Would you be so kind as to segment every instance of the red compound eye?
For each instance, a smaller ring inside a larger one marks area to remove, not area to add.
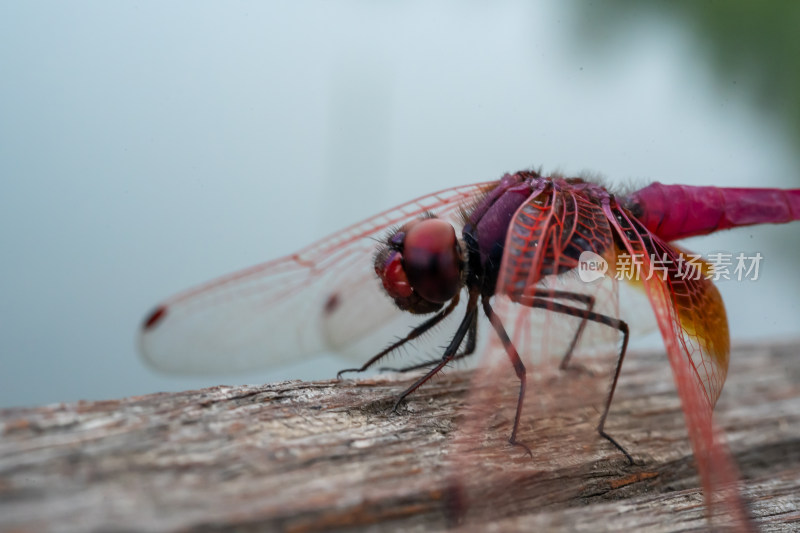
[[[384,288],[391,297],[395,298],[408,298],[413,292],[405,273],[403,269],[403,260],[402,255],[398,252],[392,252],[384,264],[381,272],[379,272]]]
[[[463,262],[453,226],[441,219],[429,218],[412,225],[407,231],[403,245],[403,269],[410,285],[425,300],[437,303],[443,303],[453,298],[460,288]]]

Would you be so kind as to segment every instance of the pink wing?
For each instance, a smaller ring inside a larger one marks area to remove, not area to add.
[[[514,302],[551,290],[565,292],[593,300],[592,310],[617,319],[619,313],[616,281],[609,277],[593,283],[582,282],[575,272],[581,252],[592,251],[612,262],[615,251],[611,228],[602,210],[580,193],[565,189],[553,191],[549,194],[534,194],[515,214],[510,225],[496,291],[497,295],[509,295]],[[564,356],[580,327],[580,347],[595,349],[601,353],[618,344],[620,334],[612,328],[594,322],[582,323],[578,318],[541,309],[517,308],[504,305],[501,298],[497,298],[498,312],[505,316],[508,330],[513,330],[512,339],[523,357],[529,360]],[[556,298],[557,302],[584,310],[588,306],[575,299]]]
[[[400,205],[320,240],[298,252],[218,279],[176,295],[162,303],[146,320],[139,337],[140,350],[145,360],[159,370],[182,374],[205,374],[238,372],[280,365],[303,356],[325,351],[344,351],[356,357],[377,353],[399,331],[404,331],[400,324],[415,324],[420,318],[398,310],[384,292],[372,266],[377,239],[392,226],[398,226],[427,212],[432,212],[460,227],[459,207],[479,195],[491,181],[443,190]]]
[[[736,487],[736,469],[721,436],[712,423],[711,412],[724,384],[729,352],[727,324],[721,298],[713,284],[702,275],[698,280],[684,280],[676,270],[678,251],[651,234],[625,212],[611,207],[610,200],[601,208],[568,191],[561,191],[548,198],[533,197],[515,214],[509,233],[494,305],[521,356],[529,361],[531,355],[543,357],[562,355],[579,326],[579,321],[543,310],[529,310],[511,303],[503,294],[518,300],[517,294],[529,295],[549,289],[564,290],[593,297],[606,309],[595,309],[611,318],[618,317],[616,306],[617,284],[608,276],[600,283],[581,283],[570,269],[578,265],[571,244],[587,243],[586,248],[604,257],[613,266],[621,253],[642,257],[644,275],[655,265],[649,258],[651,253],[667,259],[666,264],[672,266],[665,281],[657,274],[643,284],[657,317],[684,410],[689,434],[710,509],[736,528],[747,529],[748,517]],[[494,472],[475,474],[470,450],[496,427],[497,396],[502,386],[513,391],[516,387],[501,345],[492,337],[493,345],[476,373],[475,385],[485,384],[468,404],[471,416],[465,417],[464,432],[456,438],[456,472],[468,472],[471,479],[479,478],[486,484]],[[536,440],[536,412],[543,413],[544,417],[571,402],[577,409],[581,404],[600,405],[606,391],[587,387],[579,392],[579,397],[557,397],[557,406],[548,403],[548,399],[530,391],[546,390],[548,380],[538,377],[546,368],[528,366],[528,378],[535,385],[528,388],[531,409],[524,408],[519,439],[539,454],[553,444]],[[586,443],[576,432],[574,441],[559,444],[556,453],[569,454],[572,445],[579,449]],[[532,339],[529,335],[529,318],[537,314],[547,320]],[[601,325],[604,331],[619,339],[619,332]],[[617,249],[619,241],[625,248]]]
[[[526,369],[526,391],[516,438],[531,450],[532,460],[519,449],[510,450],[501,462],[496,459],[498,450],[504,450],[513,426],[520,383],[503,342],[494,331],[486,331],[489,347],[480,354],[480,363],[472,376],[464,410],[452,440],[454,448],[448,455],[453,464],[451,486],[462,508],[492,509],[496,514],[510,499],[505,492],[516,488],[529,489],[528,480],[554,479],[553,490],[565,499],[573,497],[558,486],[558,476],[571,472],[576,457],[586,457],[586,450],[595,448],[618,460],[625,458],[601,439],[596,430],[614,370],[612,357],[619,352],[622,335],[618,329],[544,308],[532,308],[520,303],[549,294],[555,303],[581,310],[589,308],[610,318],[618,317],[618,286],[613,277],[606,276],[592,282],[583,282],[575,271],[581,251],[592,251],[612,262],[616,253],[611,226],[602,210],[578,191],[565,188],[548,192],[535,191],[514,214],[506,237],[504,253],[492,306]],[[571,364],[581,367],[592,367],[591,371],[574,374],[560,371],[557,363],[570,351],[577,334],[579,343]],[[554,427],[568,428],[569,438],[561,440],[548,439],[542,435],[552,434]],[[601,378],[594,377],[594,371],[609,375]],[[531,494],[533,501],[541,495]]]
[[[685,264],[681,260],[681,251],[652,234],[639,222],[623,211],[607,207],[609,219],[616,227],[629,254],[641,258],[642,266],[639,275],[653,307],[665,345],[676,385],[709,510],[718,518],[731,521],[738,528],[747,529],[747,513],[736,486],[738,473],[722,436],[712,422],[712,410],[721,392],[727,374],[729,351],[729,336],[724,306],[719,292],[710,280],[705,277],[709,272],[707,265],[702,265],[699,273],[687,272]]]
[[[710,266],[705,263],[689,264],[688,255],[678,248],[665,242],[645,229],[643,225],[623,211],[608,209],[613,214],[612,221],[617,227],[627,254],[641,263],[641,271],[636,274],[633,283],[643,283],[654,309],[665,343],[675,343],[689,364],[689,369],[695,383],[700,385],[705,404],[710,408],[714,406],[721,393],[727,373],[730,345],[726,314],[721,295],[707,276],[710,272]]]

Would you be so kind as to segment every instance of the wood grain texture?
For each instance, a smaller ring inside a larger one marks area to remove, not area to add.
[[[7,531],[212,530],[216,529],[310,531],[338,529],[427,531],[446,529],[455,488],[462,489],[470,502],[460,527],[467,530],[586,531],[678,531],[707,529],[703,500],[665,355],[657,353],[633,353],[627,358],[607,428],[633,455],[637,465],[629,466],[622,455],[591,432],[599,416],[596,408],[570,404],[588,388],[606,388],[604,375],[571,371],[548,378],[553,390],[536,390],[542,399],[522,429],[521,438],[533,448],[533,458],[505,443],[517,390],[505,386],[497,422],[490,424],[493,435],[471,435],[481,441],[472,452],[454,444],[459,427],[465,424],[462,407],[472,387],[470,371],[452,371],[410,397],[398,414],[389,413],[397,393],[410,381],[407,376],[390,375],[358,381],[284,382],[259,386],[223,386],[195,391],[0,411],[0,529]],[[800,349],[797,344],[736,347],[729,379],[715,414],[741,471],[743,489],[756,524],[765,531],[800,531]],[[481,465],[479,476],[470,475],[470,464]]]

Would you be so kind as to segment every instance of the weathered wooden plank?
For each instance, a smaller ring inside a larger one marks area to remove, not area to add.
[[[677,531],[706,528],[704,504],[665,355],[651,353],[628,356],[607,428],[634,455],[637,465],[629,466],[622,455],[592,433],[599,413],[595,405],[580,405],[588,389],[604,390],[608,383],[603,373],[569,372],[538,382],[535,405],[522,428],[522,439],[533,448],[533,458],[506,443],[516,388],[504,387],[498,416],[471,452],[453,442],[458,428],[469,427],[462,408],[471,386],[469,371],[452,371],[412,396],[397,415],[389,413],[394,398],[409,378],[395,375],[356,381],[284,382],[260,386],[217,387],[198,391],[0,411],[0,529],[83,531],[92,530],[210,530],[227,528],[308,531],[337,529],[426,530],[448,528],[448,500],[460,486],[470,501],[461,525],[467,529],[592,531],[605,530]],[[765,347],[747,346],[734,350],[728,384],[717,408],[717,421],[726,430],[757,525],[767,531],[800,530],[800,351],[795,343]],[[480,465],[477,478],[471,475],[470,465]]]

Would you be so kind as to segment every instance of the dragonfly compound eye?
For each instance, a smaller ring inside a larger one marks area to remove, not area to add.
[[[374,259],[374,268],[386,292],[400,309],[416,314],[425,314],[437,311],[457,294],[463,284],[462,275],[464,264],[463,256],[453,227],[448,223],[430,216],[407,223],[388,237],[384,245],[380,246]]]
[[[407,230],[403,245],[403,267],[408,281],[418,295],[427,301],[441,304],[453,298],[460,289],[463,266],[463,259],[453,226],[447,222],[436,218],[430,218],[418,222]]]
[[[384,288],[391,297],[404,299],[409,298],[412,294],[413,290],[403,269],[402,255],[396,251],[387,251],[387,257],[376,260],[376,271],[381,279],[383,284]]]
[[[386,292],[400,309],[416,314],[425,314],[435,312],[441,308],[442,304],[425,300],[421,295],[414,291],[405,273],[403,263],[403,256],[400,251],[391,247],[381,247],[376,255],[374,265],[375,271],[381,281]],[[402,247],[402,241],[390,243],[394,247]]]

